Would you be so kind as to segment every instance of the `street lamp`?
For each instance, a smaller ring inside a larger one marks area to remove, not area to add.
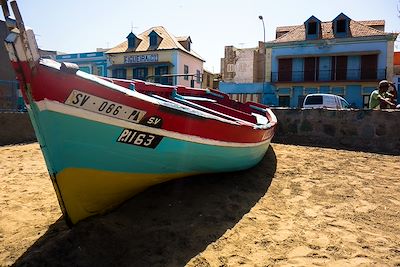
[[[266,62],[266,57],[265,40],[265,24],[263,18],[264,17],[260,15],[259,18],[262,22],[263,28],[263,48],[264,58],[263,71],[262,91],[261,98],[261,103],[265,102],[264,101],[264,88],[265,82]]]

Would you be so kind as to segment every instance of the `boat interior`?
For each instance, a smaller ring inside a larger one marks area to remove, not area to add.
[[[242,103],[235,100],[230,99],[228,95],[213,89],[198,89],[181,86],[168,86],[151,83],[138,80],[128,80],[100,77],[99,78],[131,90],[136,90],[137,92],[145,94],[167,102],[177,103],[221,117],[230,120],[241,121],[257,125],[265,125],[272,118],[267,118],[269,114],[267,111],[267,106],[253,102]]]

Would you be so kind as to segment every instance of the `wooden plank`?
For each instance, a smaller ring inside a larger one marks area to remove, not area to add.
[[[10,15],[7,2],[9,0],[0,0],[0,4],[2,7],[3,13],[5,18],[9,17]]]

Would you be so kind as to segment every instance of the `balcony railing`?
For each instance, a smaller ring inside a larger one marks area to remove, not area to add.
[[[343,71],[321,70],[317,72],[313,71],[290,71],[272,72],[272,82],[290,82],[294,83],[299,82],[323,82],[346,81],[374,81],[381,80],[386,78],[386,69],[376,69],[370,70],[366,69],[348,69]]]

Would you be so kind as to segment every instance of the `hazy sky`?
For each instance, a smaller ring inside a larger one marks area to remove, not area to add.
[[[313,15],[322,21],[331,21],[342,12],[354,20],[369,20],[384,19],[386,23],[386,32],[400,32],[400,20],[398,16],[399,0],[336,0],[332,1],[316,0],[293,1],[287,0],[270,1],[266,0],[204,0],[200,1],[188,0],[151,0],[146,1],[120,0],[20,0],[18,2],[25,24],[34,29],[39,46],[43,49],[60,51],[68,53],[91,52],[98,48],[109,48],[123,42],[132,29],[134,33],[138,34],[154,26],[163,26],[172,34],[176,36],[190,35],[192,42],[192,48],[206,60],[205,69],[216,72],[220,72],[220,58],[224,56],[224,46],[233,45],[239,48],[255,47],[263,38],[263,27],[259,15],[264,17],[266,32],[266,41],[274,40],[276,27],[301,24]],[[396,50],[400,50],[400,42],[396,42]]]

